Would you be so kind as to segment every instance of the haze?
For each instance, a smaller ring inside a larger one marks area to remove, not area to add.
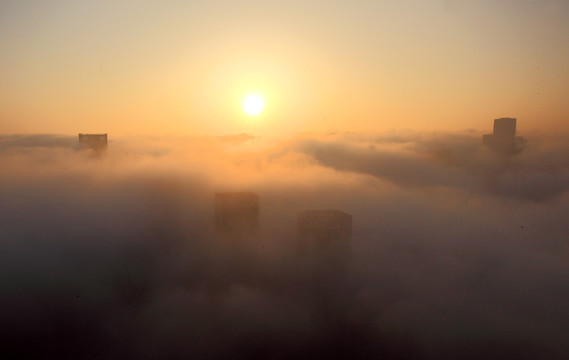
[[[12,358],[137,359],[569,359],[569,224],[569,135],[567,130],[569,77],[569,4],[564,1],[287,1],[102,1],[0,1],[0,247],[0,349]],[[299,211],[333,209],[352,219],[350,237],[341,253],[301,254],[297,228]],[[258,226],[251,232],[222,233],[214,220],[216,192],[254,192],[259,200]],[[258,93],[263,110],[254,117],[243,109],[244,98]],[[493,120],[500,118],[502,127],[493,133]]]

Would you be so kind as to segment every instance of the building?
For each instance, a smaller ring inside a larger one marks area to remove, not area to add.
[[[83,134],[79,133],[78,138],[79,136],[79,144],[81,149],[86,150],[91,150],[97,153],[101,153],[107,149],[108,141],[107,134]]]
[[[254,233],[258,226],[259,210],[259,196],[251,192],[224,192],[215,194],[215,212],[214,217],[216,230],[227,233],[238,235],[245,235]]]
[[[297,216],[297,232],[298,250],[308,267],[306,268],[310,285],[309,292],[311,299],[311,312],[313,318],[322,323],[333,323],[344,320],[347,312],[347,306],[350,302],[346,286],[347,276],[350,260],[350,253],[352,229],[352,216],[341,211],[328,209],[310,210],[300,211]]]
[[[522,137],[516,136],[516,118],[500,118],[494,120],[493,134],[489,134],[483,135],[483,143],[494,151],[508,155],[513,155],[521,153],[525,149],[526,140]]]
[[[352,231],[352,216],[337,210],[325,209],[321,210],[306,210],[298,213],[297,224],[297,236],[299,251],[306,254],[327,254],[331,255],[344,254],[349,251]]]

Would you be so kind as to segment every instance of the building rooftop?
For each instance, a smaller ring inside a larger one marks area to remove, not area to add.
[[[299,251],[303,253],[321,254],[336,255],[344,253],[348,250],[352,231],[352,215],[333,209],[321,209],[319,210],[311,210],[299,211],[297,219],[297,236]]]
[[[500,118],[494,120],[493,134],[483,134],[483,143],[494,151],[500,153],[507,155],[513,155],[521,153],[525,149],[526,140],[522,137],[516,136],[516,118]]]
[[[78,137],[81,150],[82,149],[89,149],[98,152],[106,150],[108,143],[108,138],[107,134],[85,134],[79,133]]]

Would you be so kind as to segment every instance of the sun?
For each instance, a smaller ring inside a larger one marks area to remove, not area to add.
[[[246,96],[246,97],[243,101],[243,107],[245,111],[248,115],[255,116],[259,115],[262,111],[264,106],[264,101],[262,97],[260,95],[256,94],[250,94]]]

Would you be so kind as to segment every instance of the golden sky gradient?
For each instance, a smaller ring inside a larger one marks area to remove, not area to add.
[[[240,132],[275,134],[336,130],[379,131],[398,129],[436,130],[491,129],[492,119],[504,116],[518,117],[518,130],[566,131],[569,114],[569,2],[562,0],[534,1],[480,1],[458,0],[402,2],[398,1],[155,1],[5,1],[0,4],[0,133],[55,133],[104,132],[127,135],[148,134],[222,134]],[[264,96],[266,109],[257,117],[246,116],[240,105],[244,97],[253,91]]]

